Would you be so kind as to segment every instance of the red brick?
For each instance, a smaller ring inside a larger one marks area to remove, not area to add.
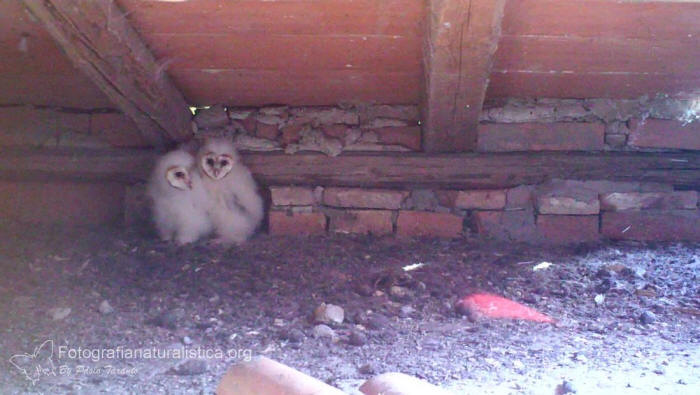
[[[601,210],[614,211],[649,209],[669,210],[670,209],[693,209],[697,208],[698,196],[696,191],[677,191],[675,192],[656,192],[636,193],[638,192],[602,194],[600,197]]]
[[[457,197],[459,191],[451,190],[436,190],[435,194],[438,201],[441,206],[449,208],[454,208]]]
[[[506,208],[513,209],[528,209],[533,207],[533,198],[532,196],[534,188],[533,186],[526,185],[523,185],[510,189],[506,191]]]
[[[269,214],[269,233],[275,235],[305,235],[324,234],[326,230],[326,216],[322,213],[290,213],[283,211],[271,211]]]
[[[534,214],[531,210],[517,210],[515,211],[478,211],[474,213],[474,219],[477,231],[481,235],[490,237],[501,240],[522,241],[534,242],[541,241],[541,239],[535,225]]]
[[[507,124],[485,123],[478,126],[478,150],[488,152],[523,151],[542,151],[551,150],[555,151],[568,150],[586,151],[593,150],[602,150],[604,146],[604,125],[600,123],[527,123]]]
[[[546,243],[561,244],[580,242],[588,242],[600,239],[599,226],[599,216],[595,215],[581,216],[583,215],[541,215],[537,217],[537,230]]]
[[[275,140],[279,134],[278,125],[274,125],[268,124],[258,121],[257,120],[256,136],[259,137],[270,140]]]
[[[642,122],[636,121],[632,122],[629,138],[629,145],[637,147],[648,148],[664,148],[694,150],[700,150],[700,122],[694,122],[684,125],[682,122],[670,120],[648,119]]]
[[[340,233],[352,233],[380,235],[392,234],[393,230],[393,224],[392,220],[393,212],[384,210],[346,210],[331,216],[330,223],[331,230]]]
[[[417,151],[421,150],[421,130],[419,126],[405,126],[401,127],[388,127],[368,129],[367,130],[374,133],[378,136],[379,142],[390,145],[399,145],[412,150]]]
[[[271,198],[273,206],[305,206],[314,205],[316,202],[314,198],[314,194],[312,188],[302,187],[292,187],[274,186],[269,188],[271,193]]]
[[[397,220],[397,233],[399,236],[414,237],[420,237],[422,236],[431,237],[456,238],[461,236],[463,228],[463,218],[452,214],[415,211],[400,211]]]
[[[239,121],[241,125],[247,133],[251,135],[255,133],[258,122],[255,118],[255,117],[251,115],[244,119]]]
[[[595,185],[590,185],[580,182],[565,180],[553,180],[537,188],[535,202],[539,213],[543,214],[576,215],[590,215],[599,213],[599,206],[598,191],[595,190]]]
[[[455,207],[465,209],[474,209],[493,210],[502,209],[505,207],[506,199],[505,191],[501,190],[477,190],[473,191],[459,191],[455,201]]]
[[[333,124],[331,125],[324,125],[322,128],[323,132],[328,136],[338,138],[342,140],[347,134],[350,128],[346,125],[342,124]]]
[[[303,130],[306,125],[302,123],[292,123],[284,126],[281,130],[281,139],[282,143],[286,145],[296,143],[300,140],[301,136],[301,130]]]
[[[0,182],[0,217],[28,223],[75,225],[94,225],[118,222],[123,212],[125,185],[116,183],[82,183],[60,182]]]
[[[601,230],[604,236],[614,239],[621,239],[651,241],[693,241],[700,242],[700,215],[698,210],[669,210],[665,211],[649,210],[637,211],[603,212],[602,217],[602,225]]]
[[[373,189],[345,188],[327,188],[323,194],[323,203],[329,206],[338,207],[361,208],[394,209],[399,209],[403,201],[408,196],[409,192],[405,191]]]
[[[598,214],[600,210],[599,201],[596,195],[591,198],[589,198],[574,196],[539,196],[536,201],[539,214],[579,215],[587,215]]]

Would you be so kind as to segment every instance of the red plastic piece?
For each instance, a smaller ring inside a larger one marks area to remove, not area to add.
[[[499,318],[534,321],[536,322],[555,323],[553,319],[531,308],[500,296],[486,293],[467,295],[456,304],[458,310],[475,318],[478,317]]]

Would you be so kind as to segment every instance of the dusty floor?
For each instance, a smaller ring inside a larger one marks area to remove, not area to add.
[[[243,247],[226,250],[208,247],[205,243],[181,248],[155,241],[152,237],[113,230],[70,231],[55,229],[25,229],[3,223],[0,237],[0,393],[29,393],[211,393],[229,364],[257,355],[271,357],[349,391],[361,381],[381,372],[396,371],[412,374],[460,393],[513,394],[554,394],[558,384],[581,394],[695,394],[700,386],[700,245],[651,245],[628,243],[558,248],[543,248],[469,240],[458,241],[377,239],[362,237],[274,238],[259,236]],[[459,297],[474,291],[489,291],[523,302],[559,320],[556,325],[505,321],[471,321],[457,314],[452,306]],[[331,326],[335,337],[314,337],[313,309],[323,302],[339,305],[345,310],[345,323]],[[425,266],[407,273],[401,268],[418,262]],[[551,261],[550,268],[532,271],[536,264]],[[39,348],[35,359],[12,355],[32,354]]]

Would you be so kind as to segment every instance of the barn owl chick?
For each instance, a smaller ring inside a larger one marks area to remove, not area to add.
[[[195,241],[211,232],[212,225],[206,210],[208,199],[206,192],[203,188],[201,179],[195,168],[195,158],[187,152],[182,150],[175,150],[161,157],[157,163],[148,184],[147,193],[152,198],[154,223],[162,240],[172,240],[181,245]]]
[[[240,162],[240,158],[231,141],[225,138],[212,138],[205,141],[197,156],[197,164],[204,187],[210,197],[208,212],[216,233],[219,238],[219,242],[240,244],[251,236],[262,220],[264,213],[262,199],[258,193],[257,186],[248,168]]]

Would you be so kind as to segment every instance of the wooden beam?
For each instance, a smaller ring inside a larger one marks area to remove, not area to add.
[[[424,52],[424,79],[425,89],[422,106],[424,123],[423,128],[425,150],[429,152],[457,152],[474,150],[476,146],[478,123],[501,30],[501,23],[504,11],[505,0],[427,0],[427,31]]]
[[[192,136],[191,115],[182,95],[170,80],[113,0],[22,0],[31,13],[38,18],[76,67],[82,70],[108,97],[113,103],[135,122],[141,133],[155,146],[159,147],[187,139]],[[65,95],[72,94],[68,90]]]
[[[457,188],[501,188],[527,184],[537,184],[553,178],[589,180],[638,181],[666,183],[685,188],[700,189],[700,152],[666,153],[610,153],[549,152],[545,153],[437,154],[355,154],[333,157],[317,154],[248,153],[243,155],[244,160],[261,183],[268,185],[304,185],[413,188],[420,187]],[[152,151],[136,150],[6,150],[0,150],[0,178],[16,180],[50,180],[65,179],[85,181],[121,181],[130,183],[144,181],[147,177],[156,156]]]

